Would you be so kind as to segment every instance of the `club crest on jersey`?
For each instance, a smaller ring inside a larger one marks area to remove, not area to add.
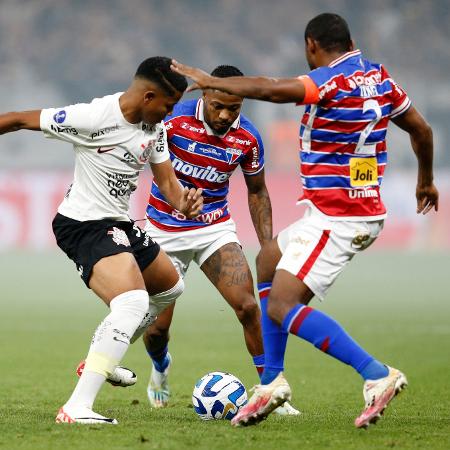
[[[226,155],[228,164],[231,164],[235,163],[237,159],[241,156],[242,152],[241,150],[229,147],[227,148],[226,149]]]
[[[114,227],[108,231],[107,234],[112,236],[112,240],[118,245],[122,245],[127,247],[131,247],[127,234],[123,230],[116,227]]]
[[[143,151],[141,155],[139,156],[139,160],[142,164],[147,162],[150,155],[150,153],[152,149],[155,145],[156,143],[156,139],[150,139],[147,144],[141,144],[141,148]]]

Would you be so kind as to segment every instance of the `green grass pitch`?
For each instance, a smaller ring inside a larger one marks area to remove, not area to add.
[[[362,382],[352,369],[337,362],[296,338],[290,337],[286,360],[286,375],[293,389],[293,404],[302,410],[301,417],[283,418],[272,416],[258,426],[234,430],[227,421],[203,422],[196,417],[191,405],[191,392],[196,380],[210,370],[228,371],[238,376],[249,389],[258,380],[243,342],[240,326],[229,308],[195,266],[189,273],[186,292],[178,303],[170,346],[174,361],[171,379],[173,398],[170,408],[151,411],[147,404],[146,391],[149,363],[141,341],[131,347],[123,363],[138,373],[138,385],[127,389],[104,386],[95,405],[97,411],[119,419],[119,426],[70,426],[53,424],[56,412],[70,394],[76,382],[74,371],[77,364],[85,355],[93,330],[107,311],[96,297],[84,288],[70,261],[61,253],[41,254],[2,254],[0,260],[0,340],[0,449],[108,449],[283,449],[450,448],[450,279],[448,254],[439,255],[380,253],[369,251],[355,259],[333,288],[324,304],[312,303],[338,319],[356,339],[380,359],[401,369],[407,374],[411,386],[391,404],[379,424],[366,431],[354,429],[353,421],[363,405]]]

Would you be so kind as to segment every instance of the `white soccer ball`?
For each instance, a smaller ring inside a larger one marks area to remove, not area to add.
[[[196,384],[193,391],[192,400],[195,411],[202,420],[207,420],[222,419],[231,420],[238,412],[241,407],[247,403],[247,393],[245,388],[241,381],[230,373],[218,372],[211,372],[202,377]]]

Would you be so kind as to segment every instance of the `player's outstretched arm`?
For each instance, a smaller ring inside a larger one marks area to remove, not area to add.
[[[40,120],[41,110],[31,110],[33,111],[13,112],[6,113],[0,115],[0,134],[3,134],[23,129],[34,130],[40,130]]]
[[[277,103],[302,103],[305,97],[305,83],[299,78],[246,77],[246,76],[221,78],[214,77],[199,69],[185,65],[173,60],[171,68],[177,72],[192,79],[195,83],[187,89],[187,92],[197,89],[215,89],[230,93],[242,97],[267,101]]]
[[[414,107],[410,107],[405,113],[393,119],[394,123],[409,134],[412,146],[418,161],[418,179],[416,188],[417,208],[417,213],[427,214],[433,208],[438,212],[438,191],[433,182],[433,136],[431,128],[420,113]]]
[[[199,215],[203,207],[203,202],[202,189],[198,189],[182,187],[176,176],[171,163],[169,159],[161,163],[151,163],[151,167],[153,174],[155,183],[157,184],[162,194],[167,200],[171,206],[189,218],[193,218]]]
[[[249,175],[244,176],[248,191],[248,204],[251,217],[261,247],[266,243],[272,239],[273,228],[272,223],[272,210],[270,198],[265,182],[264,171],[263,169],[258,174],[249,176]]]

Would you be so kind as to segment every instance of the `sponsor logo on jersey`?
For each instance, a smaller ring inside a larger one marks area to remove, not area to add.
[[[319,95],[319,99],[321,99],[328,93],[337,88],[337,85],[335,81],[334,80],[330,83],[326,83],[320,90]]]
[[[189,144],[187,150],[188,151],[192,153],[195,152],[195,147],[196,149],[197,142],[193,142]]]
[[[57,133],[65,133],[74,135],[78,135],[78,130],[77,132],[76,128],[67,126],[57,126],[52,124],[50,127],[51,130]]]
[[[203,127],[196,127],[189,124],[185,122],[183,122],[180,126],[182,129],[198,133],[203,134],[206,132],[205,128]]]
[[[222,173],[217,171],[215,167],[211,166],[203,167],[199,167],[188,163],[177,158],[173,159],[172,164],[175,170],[185,175],[202,180],[205,180],[211,182],[223,183],[230,177],[231,173]]]
[[[61,110],[54,114],[53,118],[56,123],[61,124],[65,121],[66,117],[66,112],[65,110]]]
[[[242,151],[241,150],[230,147],[226,148],[226,155],[228,164],[234,164],[238,158],[242,155]]]
[[[107,233],[107,234],[112,236],[112,240],[118,245],[122,245],[127,247],[131,246],[127,235],[124,230],[121,229],[116,227],[112,227]]]
[[[359,189],[356,189],[348,191],[348,195],[350,199],[369,198],[378,198],[378,194],[377,190],[373,189],[365,189],[357,190]]]
[[[97,153],[101,154],[102,153],[106,153],[115,149],[115,147],[110,148],[106,148],[100,147],[97,149]]]
[[[130,196],[132,192],[136,189],[136,185],[131,182],[133,179],[137,179],[138,175],[138,172],[130,175],[128,174],[108,173],[106,174],[108,178],[107,185],[109,189],[109,194],[117,199],[119,197]]]
[[[102,128],[102,129],[97,130],[90,134],[90,138],[93,139],[98,138],[96,137],[104,136],[115,131],[117,131],[119,130],[119,126],[120,125],[116,124],[115,125]]]
[[[350,183],[352,187],[362,187],[378,185],[378,173],[377,160],[374,156],[369,158],[350,158],[349,164],[350,172]]]
[[[224,214],[224,212],[225,208],[220,208],[213,211],[201,214],[194,218],[193,220],[199,222],[208,223],[210,224],[220,219]],[[183,220],[181,221],[188,220],[186,216],[180,212],[176,210],[173,210],[171,214],[172,216],[178,220]]]
[[[246,140],[237,138],[233,136],[228,136],[226,139],[228,142],[233,143],[240,145],[244,145],[249,146],[253,143],[249,140]]]

